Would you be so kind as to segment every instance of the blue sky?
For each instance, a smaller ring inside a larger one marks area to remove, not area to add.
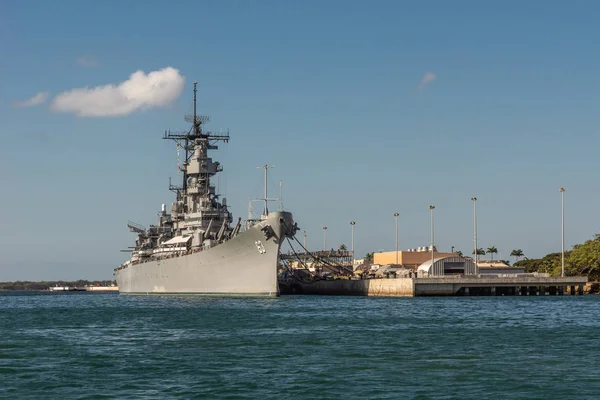
[[[176,146],[160,138],[165,129],[187,129],[183,115],[191,112],[191,82],[199,81],[199,111],[211,116],[210,130],[230,129],[231,141],[212,156],[225,166],[218,185],[237,216],[246,217],[248,198],[262,195],[262,174],[255,166],[271,163],[270,190],[276,197],[282,179],[284,203],[307,233],[309,248],[323,247],[323,225],[327,225],[327,246],[350,245],[350,221],[354,219],[356,255],[395,248],[394,212],[399,212],[401,249],[429,245],[429,204],[435,204],[436,246],[472,252],[472,196],[478,196],[479,246],[496,246],[505,259],[513,248],[521,248],[529,258],[560,250],[560,186],[566,187],[566,247],[599,233],[598,137],[600,4],[593,1],[508,1],[495,3],[476,1],[329,1],[325,2],[233,1],[134,1],[3,1],[0,5],[0,206],[4,213],[0,231],[0,280],[109,279],[135,237],[125,226],[128,219],[147,225],[154,222],[161,203],[170,203],[174,197],[167,189],[169,176],[177,178]],[[122,84],[137,70],[147,74],[169,67],[177,70],[177,76],[169,81],[168,104],[158,104],[142,93],[121,115],[77,116],[83,107],[107,114],[115,104],[110,87],[96,108],[97,91],[82,100],[73,89]]]

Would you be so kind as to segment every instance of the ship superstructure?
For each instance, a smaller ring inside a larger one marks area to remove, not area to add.
[[[297,228],[291,213],[282,211],[268,213],[266,183],[267,168],[265,166],[265,209],[259,219],[248,219],[243,228],[241,216],[233,226],[233,219],[225,198],[221,199],[210,179],[224,169],[208,155],[208,151],[218,149],[217,142],[229,142],[229,133],[217,134],[203,130],[203,125],[209,121],[209,117],[196,115],[197,82],[194,82],[194,114],[184,118],[193,125],[188,132],[165,132],[163,139],[173,140],[183,153],[183,163],[177,167],[183,178],[180,186],[169,184],[169,189],[177,195],[168,214],[166,204],[162,205],[157,224],[146,228],[130,221],[127,226],[138,235],[130,260],[114,270],[120,293],[167,293],[277,295],[278,291],[276,279],[279,250],[284,237],[295,235]]]

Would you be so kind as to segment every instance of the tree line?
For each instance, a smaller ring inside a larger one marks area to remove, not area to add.
[[[600,234],[595,234],[593,238],[582,244],[574,245],[572,249],[565,251],[565,276],[583,275],[588,276],[589,281],[595,282],[600,281]],[[539,259],[525,259],[515,263],[515,266],[525,267],[526,272],[535,272],[548,273],[552,276],[560,276],[562,268],[562,259],[560,251],[555,253],[551,253]]]

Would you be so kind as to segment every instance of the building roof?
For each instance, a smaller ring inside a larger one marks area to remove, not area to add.
[[[434,264],[439,261],[454,262],[466,263],[470,262],[473,263],[472,259],[466,257],[456,256],[446,256],[442,257],[434,258],[433,261]],[[430,272],[432,264],[432,260],[430,259],[420,265],[417,270],[421,271]]]
[[[421,264],[418,268],[418,270],[421,270],[428,271],[432,264],[432,260],[430,259]],[[434,263],[441,260],[451,258],[455,258],[453,257],[438,257],[433,259],[433,263]],[[459,260],[462,261],[464,260]]]

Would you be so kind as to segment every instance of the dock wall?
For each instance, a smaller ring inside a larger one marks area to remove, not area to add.
[[[307,283],[301,283],[293,282],[281,288],[284,294],[306,294],[329,295],[346,295],[369,296],[414,296],[414,279],[408,278],[397,278],[393,279],[375,279],[353,280],[340,279],[338,280],[324,280]]]
[[[473,292],[483,295],[510,294],[543,294],[547,293],[562,294],[569,292],[573,294],[583,294],[583,287],[587,282],[587,277],[583,276],[562,277],[516,276],[488,276],[482,275],[478,277],[451,277],[415,278],[415,296],[469,295]],[[489,290],[481,292],[481,288]],[[472,289],[480,289],[479,292]]]
[[[356,280],[339,279],[308,282],[293,281],[280,284],[281,294],[345,295],[370,296],[401,296],[405,297],[430,296],[466,296],[479,295],[487,296],[504,295],[541,295],[584,294],[583,288],[587,281],[587,277],[581,276],[558,278],[534,276],[484,276],[474,277],[443,277],[421,278],[383,278]]]

